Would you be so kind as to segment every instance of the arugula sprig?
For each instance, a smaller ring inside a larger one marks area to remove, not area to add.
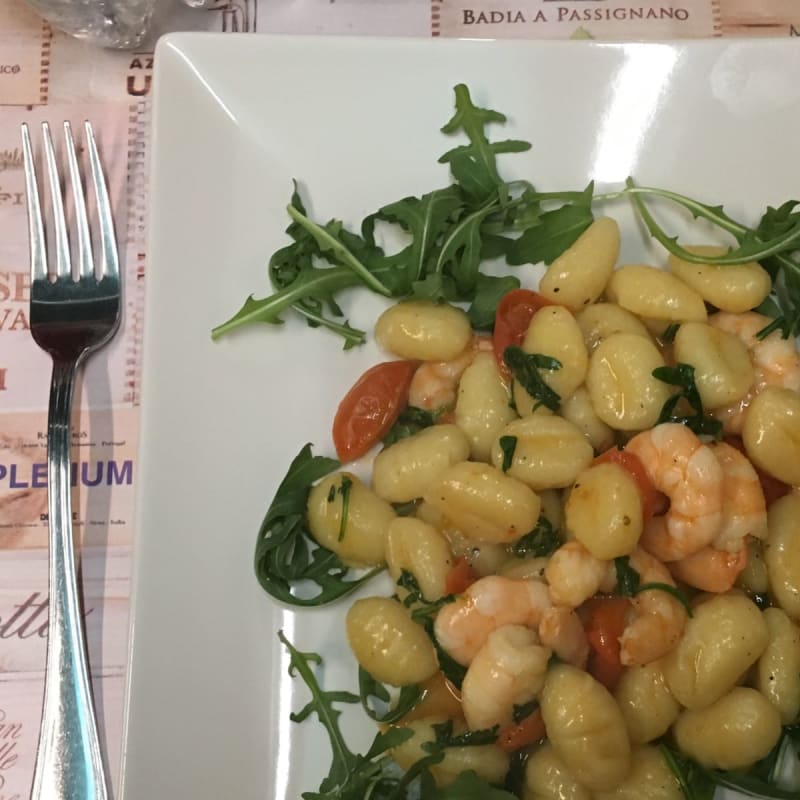
[[[614,559],[617,582],[614,593],[626,597],[633,597],[645,591],[658,590],[667,593],[676,599],[685,609],[689,617],[694,616],[688,599],[680,589],[670,584],[659,582],[653,582],[641,583],[641,577],[637,570],[629,564],[629,556],[622,556]]]
[[[415,576],[409,570],[402,570],[397,582],[398,586],[405,589],[407,593],[402,602],[405,607],[411,609],[411,616],[413,620],[422,626],[434,646],[440,670],[448,681],[459,690],[466,674],[466,668],[453,659],[441,645],[436,637],[434,629],[434,623],[436,615],[443,606],[455,600],[455,595],[449,594],[443,596],[434,601],[425,601],[421,589]]]
[[[800,201],[790,200],[776,208],[768,206],[755,227],[749,227],[731,218],[721,205],[712,206],[678,193],[663,189],[636,185],[632,178],[627,178],[625,189],[595,199],[613,199],[623,196],[629,197],[650,234],[673,255],[691,263],[725,266],[758,261],[767,269],[773,281],[772,295],[758,310],[775,320],[757,335],[762,338],[774,330],[780,330],[784,339],[800,336]],[[686,209],[696,218],[704,219],[732,236],[739,245],[720,256],[699,255],[681,246],[677,238],[669,236],[655,219],[643,199],[648,196],[665,199]]]
[[[382,724],[389,724],[399,721],[420,702],[424,695],[424,690],[416,684],[402,687],[392,702],[392,692],[363,668],[360,665],[358,671],[359,695],[362,707],[368,716],[375,721]]]
[[[559,531],[555,528],[547,517],[540,515],[533,530],[519,538],[512,546],[512,552],[517,556],[531,558],[549,556],[563,544],[563,538]]]
[[[301,710],[290,715],[291,720],[300,724],[315,714],[326,730],[331,748],[331,764],[317,791],[302,792],[302,800],[411,800],[412,796],[424,800],[516,800],[514,795],[491,786],[472,771],[465,771],[447,788],[437,789],[428,769],[442,760],[448,747],[478,745],[494,739],[495,731],[470,732],[460,735],[453,734],[452,723],[434,727],[435,740],[424,747],[429,753],[411,766],[404,776],[391,759],[391,751],[413,736],[412,728],[390,727],[377,733],[366,753],[354,753],[344,737],[339,720],[342,712],[335,705],[359,703],[359,696],[347,691],[323,690],[313,669],[322,666],[323,660],[317,653],[299,651],[280,630],[278,637],[289,654],[289,674],[293,677],[299,676],[310,692],[312,698]],[[380,684],[368,681],[366,691],[371,692]]]
[[[382,441],[383,445],[388,446],[413,435],[428,427],[435,425],[442,412],[438,410],[433,411],[412,406],[407,406],[400,414],[392,427]]]
[[[701,398],[695,382],[695,368],[689,364],[679,363],[672,367],[667,365],[653,369],[652,376],[659,380],[670,385],[679,387],[681,390],[671,395],[665,403],[655,424],[670,422],[683,424],[698,435],[707,435],[719,440],[722,435],[722,422],[705,414]],[[681,400],[685,400],[695,413],[689,415],[679,415],[674,413],[677,405]]]
[[[796,735],[791,726],[787,726],[783,731],[778,743],[768,755],[746,772],[721,770],[706,768],[693,761],[664,740],[658,745],[666,762],[677,779],[686,800],[712,800],[717,787],[726,788],[760,800],[792,800],[798,797],[798,786],[788,787],[782,784],[781,768],[787,755],[796,758],[791,752],[792,740]]]
[[[368,797],[377,798],[391,798],[399,780],[394,773],[388,751],[408,740],[413,734],[412,729],[394,728],[377,734],[366,754],[355,754],[349,748],[340,729],[339,719],[341,712],[335,708],[335,703],[359,703],[358,695],[344,691],[328,691],[321,688],[311,665],[322,665],[322,658],[316,653],[299,651],[280,631],[278,637],[289,653],[289,673],[292,677],[299,675],[311,693],[311,699],[300,711],[291,714],[291,720],[299,724],[315,714],[327,732],[331,746],[332,760],[328,774],[321,783],[318,792],[302,792],[303,800],[361,800]]]
[[[346,595],[382,571],[382,567],[374,568],[352,579],[353,570],[344,564],[334,552],[318,545],[311,537],[306,521],[306,510],[309,492],[313,484],[339,467],[339,462],[333,459],[312,455],[310,444],[306,444],[293,460],[272,501],[258,533],[255,551],[255,570],[258,581],[267,592],[280,601],[296,606],[317,606],[329,603]],[[306,585],[316,585],[318,591],[309,597],[299,591]]]
[[[513,376],[536,402],[536,407],[542,405],[553,411],[559,411],[561,398],[543,379],[540,370],[554,371],[559,369],[563,366],[558,359],[537,353],[528,354],[518,346],[509,346],[504,351],[504,359]]]

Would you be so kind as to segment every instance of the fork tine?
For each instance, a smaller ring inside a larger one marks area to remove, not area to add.
[[[28,125],[24,122],[21,127],[27,203],[32,281],[45,278],[47,274],[46,243],[38,189],[38,185]]]
[[[78,243],[79,277],[88,278],[94,276],[94,263],[92,255],[92,244],[86,210],[86,204],[78,161],[70,123],[65,120],[64,127],[67,155],[74,201]]]
[[[54,230],[56,249],[56,276],[61,278],[71,276],[71,260],[67,228],[63,204],[60,179],[50,129],[47,122],[42,123],[44,147],[54,219]]]
[[[105,178],[91,124],[88,120],[84,122],[85,130],[94,187],[96,196],[100,230],[101,246],[103,254],[103,275],[115,278],[119,278],[119,261],[114,229],[113,216]]]

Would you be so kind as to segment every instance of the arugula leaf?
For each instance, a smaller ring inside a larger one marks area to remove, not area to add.
[[[451,226],[443,236],[437,257],[432,267],[435,274],[449,273],[459,297],[472,297],[476,289],[482,255],[481,225],[486,216],[496,207],[497,200],[493,199],[476,210],[465,215]]]
[[[342,541],[344,537],[349,514],[349,505],[350,493],[353,483],[352,479],[348,476],[344,475],[337,491],[342,497],[342,509],[340,519],[340,523],[338,535],[338,541]]]
[[[520,280],[511,275],[499,277],[478,273],[476,281],[474,298],[467,312],[469,318],[473,328],[477,330],[491,330],[494,325],[497,307],[501,299],[509,292],[520,287]],[[481,257],[486,258],[486,254],[482,250]]]
[[[725,213],[722,206],[711,206],[675,192],[654,187],[639,187],[628,177],[625,190],[594,199],[613,199],[626,195],[630,197],[635,208],[651,235],[675,256],[691,263],[711,264],[723,266],[758,261],[767,269],[773,281],[773,291],[770,304],[763,311],[776,319],[758,335],[763,337],[773,330],[781,330],[783,338],[795,337],[800,334],[800,261],[797,256],[800,249],[800,212],[796,211],[799,201],[791,200],[776,208],[769,207],[754,230],[734,220]],[[694,254],[679,245],[676,237],[670,237],[656,221],[641,198],[648,195],[669,200],[687,209],[696,218],[702,218],[732,235],[740,245],[719,257]]]
[[[434,723],[432,727],[436,738],[430,742],[426,742],[421,745],[422,749],[429,753],[436,753],[447,748],[477,746],[496,743],[499,728],[498,724],[489,729],[473,730],[467,730],[459,734],[453,734],[453,720],[449,719],[441,723]]]
[[[667,764],[677,779],[683,793],[685,800],[712,800],[715,792],[715,785],[701,768],[681,753],[662,742],[659,748]]]
[[[520,557],[528,557],[532,558],[549,556],[563,544],[562,536],[553,526],[549,519],[543,515],[540,515],[533,530],[523,536],[512,545],[513,554]]]
[[[628,556],[614,558],[614,560],[617,582],[615,589],[615,593],[622,596],[633,597],[637,592],[641,582],[639,573],[634,568],[630,566]]]
[[[411,436],[426,428],[434,425],[441,414],[441,410],[431,411],[413,406],[407,406],[400,414],[392,427],[381,442],[386,446],[393,444],[400,440]]]
[[[501,468],[504,473],[510,468],[513,463],[513,458],[517,443],[517,436],[501,436],[499,439],[499,445],[503,454],[503,459]]]
[[[639,573],[630,565],[628,556],[622,556],[614,559],[617,582],[614,592],[622,596],[633,597],[645,591],[655,590],[662,591],[674,597],[685,609],[689,618],[694,615],[688,599],[679,588],[666,583],[658,582],[650,582],[642,584]]]
[[[321,269],[308,267],[301,270],[295,280],[285,288],[265,298],[255,299],[251,293],[237,313],[227,321],[215,327],[211,333],[212,339],[217,339],[221,336],[239,327],[256,322],[275,324],[282,324],[281,314],[295,305],[310,298],[331,295],[343,289],[359,285],[361,280],[347,267],[337,267]],[[364,333],[350,328],[355,339],[363,341]]]
[[[276,493],[259,530],[255,550],[255,570],[258,581],[267,592],[278,600],[292,605],[305,606],[323,605],[346,595],[382,571],[382,567],[374,568],[356,578],[348,579],[352,571],[331,551],[318,545],[311,537],[305,520],[308,495],[313,483],[340,467],[337,460],[311,455],[311,444],[306,444],[292,462]],[[305,581],[316,585],[320,590],[311,597],[300,596],[296,591]]]
[[[340,711],[334,707],[334,703],[358,703],[359,697],[349,692],[326,691],[321,688],[313,672],[312,664],[321,665],[323,659],[316,653],[298,651],[280,630],[278,637],[289,653],[289,674],[293,677],[299,674],[311,694],[311,699],[299,712],[291,714],[291,719],[299,724],[315,713],[328,734],[332,755],[332,762],[328,773],[321,783],[318,792],[304,792],[301,797],[305,800],[361,800],[368,797],[377,799],[390,797],[390,793],[398,784],[388,752],[413,736],[411,729],[394,728],[378,733],[366,754],[354,754],[347,745],[339,724]]]
[[[358,667],[359,693],[362,707],[369,717],[380,724],[390,724],[398,721],[420,702],[424,693],[423,689],[417,685],[411,685],[402,687],[394,703],[390,703],[391,695],[388,689],[361,666]],[[383,706],[383,710],[377,709],[375,701]]]
[[[517,800],[517,796],[505,790],[492,786],[482,779],[471,769],[462,773],[448,786],[438,791],[430,800]],[[429,800],[424,797],[420,800]]]
[[[591,224],[594,218],[591,209],[591,196],[594,185],[587,187],[587,196],[584,202],[563,205],[559,208],[541,214],[536,225],[529,228],[510,246],[507,257],[508,264],[515,265],[544,263],[548,265],[572,245]]]
[[[537,403],[543,405],[553,411],[558,411],[560,406],[560,396],[544,382],[538,369],[556,370],[561,368],[562,364],[557,359],[539,354],[529,354],[517,346],[508,346],[504,352],[504,359],[514,377]]]
[[[512,718],[514,723],[519,723],[525,719],[538,709],[540,704],[535,699],[520,705],[514,705],[513,707]]]
[[[290,202],[286,210],[292,220],[303,228],[307,230],[317,243],[321,252],[328,254],[333,261],[351,270],[369,288],[376,292],[388,296],[392,295],[390,291],[354,254],[344,241],[344,233],[342,223],[334,219],[323,227],[314,222]]]
[[[462,209],[464,201],[457,187],[449,186],[426,194],[421,197],[407,197],[382,207],[377,213],[366,218],[362,224],[362,232],[367,240],[372,241],[374,221],[378,219],[398,224],[413,237],[407,257],[408,273],[411,281],[422,280],[427,270],[427,266],[440,238],[458,212]]]
[[[660,337],[661,341],[665,344],[672,343],[680,327],[680,323],[672,323],[666,327]]]
[[[439,158],[439,163],[448,163],[453,176],[468,197],[480,202],[496,191],[503,182],[497,171],[496,154],[526,152],[531,146],[528,141],[508,140],[490,143],[485,135],[485,126],[490,123],[506,123],[506,116],[496,111],[474,106],[467,85],[459,84],[454,88],[456,110],[451,119],[441,128],[442,132],[449,135],[461,130],[467,135],[470,144],[456,147],[448,151]]]
[[[698,435],[707,435],[719,440],[722,435],[722,422],[704,414],[702,401],[694,379],[694,367],[688,364],[678,363],[674,367],[666,366],[656,368],[652,372],[652,376],[665,383],[680,387],[680,391],[670,396],[663,407],[656,424],[668,422],[683,424]],[[677,415],[673,413],[678,403],[684,398],[695,413],[691,415]]]

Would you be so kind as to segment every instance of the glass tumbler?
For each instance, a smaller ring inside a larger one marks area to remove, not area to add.
[[[128,49],[138,47],[148,34],[156,0],[27,0],[28,4],[52,25],[71,35],[102,47]]]

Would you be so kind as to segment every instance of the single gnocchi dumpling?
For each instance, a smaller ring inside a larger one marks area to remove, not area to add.
[[[594,302],[602,293],[619,257],[620,241],[619,226],[613,218],[600,217],[591,224],[572,245],[552,262],[540,282],[539,292],[553,302],[575,311],[585,307]]]
[[[499,470],[505,466],[506,474],[524,483],[536,491],[568,487],[580,472],[588,466],[593,456],[592,447],[579,429],[567,420],[554,415],[546,416],[533,415],[512,422],[505,427],[492,446],[491,461]]]
[[[675,276],[663,270],[654,267],[641,265],[629,265],[621,267],[614,272],[608,284],[606,292],[608,299],[625,309],[643,318],[673,322],[704,322],[708,317],[703,299],[695,290]]]
[[[610,336],[597,346],[590,359],[586,382],[592,405],[599,419],[613,429],[625,431],[638,431],[653,427],[656,423],[665,403],[670,395],[670,387],[653,376],[653,370],[666,365],[663,357],[651,340],[636,334],[618,333]]]
[[[526,485],[491,466],[474,462],[462,462],[444,470],[428,488],[424,496],[425,501],[442,514],[445,520],[444,525],[451,524],[469,539],[490,543],[506,543],[514,541],[533,529],[538,519],[541,504],[538,496]]]
[[[463,352],[472,339],[471,325],[465,312],[455,306],[427,301],[405,301],[393,305],[381,314],[375,326],[376,340],[383,349],[401,358],[425,361],[449,361]]]
[[[397,600],[381,597],[359,599],[349,608],[346,620],[348,642],[359,664],[378,681],[399,687],[422,683],[433,676],[438,669],[438,662],[432,642],[423,628],[412,619],[407,609]]]
[[[668,268],[670,272],[692,288],[709,304],[721,310],[735,313],[748,311],[760,305],[770,292],[772,284],[769,274],[756,262],[724,266],[689,262],[670,254],[668,261]],[[723,255],[727,252],[727,248],[711,245],[690,245],[683,248],[696,255],[713,257]]]
[[[356,476],[350,473],[335,473],[323,479],[310,491],[307,506],[307,517],[310,533],[319,544],[337,554],[347,563],[359,566],[379,565],[383,563],[389,526],[396,516],[392,506],[365,486]]]
[[[631,764],[631,747],[623,717],[617,704],[606,688],[586,672],[566,664],[559,664],[549,669],[541,696],[541,710],[550,742],[558,755],[578,782],[593,791],[611,790],[628,775]]]

